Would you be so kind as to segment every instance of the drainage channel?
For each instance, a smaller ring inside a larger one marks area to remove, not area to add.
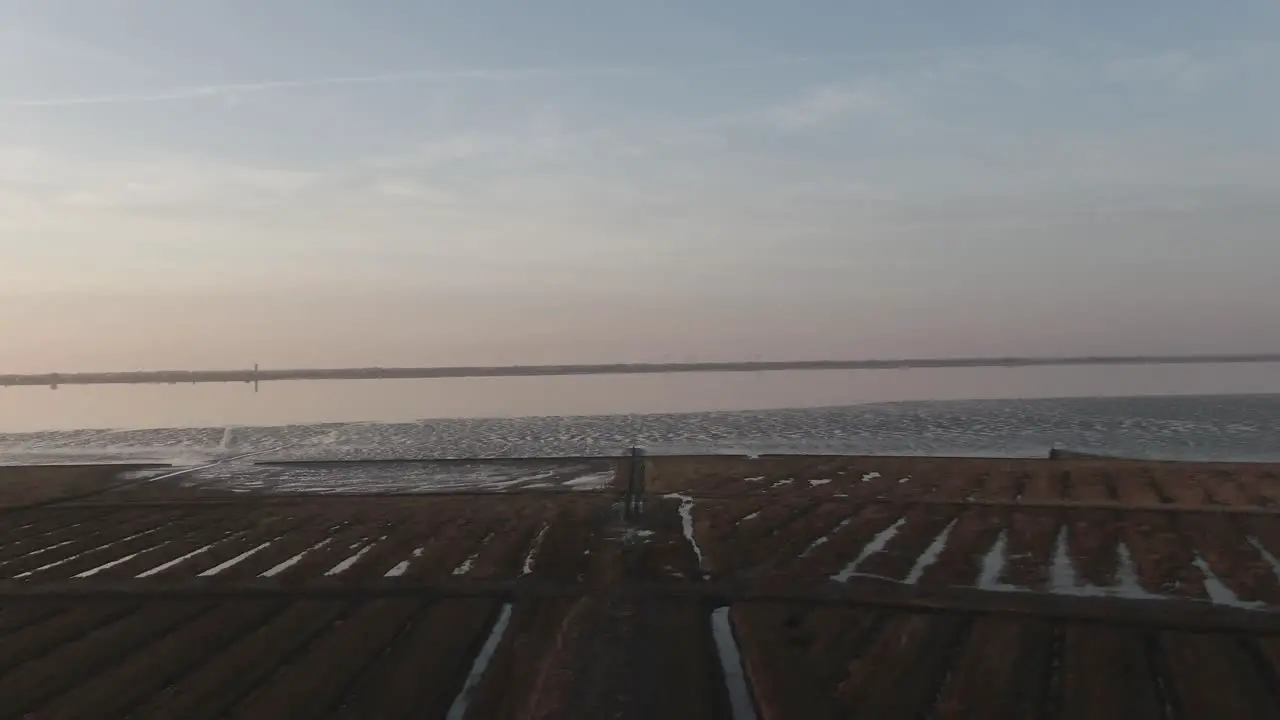
[[[474,694],[484,677],[486,671],[504,635],[512,614],[512,605],[508,603],[503,605],[488,637],[476,656],[465,682],[446,714],[446,720],[464,720]]]
[[[757,714],[748,681],[741,661],[741,657],[737,641],[734,635],[729,607],[719,607],[711,613],[711,629],[730,703],[731,717],[735,720],[757,720]]]

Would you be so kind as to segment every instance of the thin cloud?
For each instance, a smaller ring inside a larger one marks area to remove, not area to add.
[[[238,95],[302,89],[455,80],[513,80],[543,77],[622,77],[646,74],[644,69],[620,67],[584,67],[580,68],[535,68],[477,69],[446,71],[415,71],[379,74],[262,81],[184,87],[149,93],[97,95],[0,101],[0,105],[7,107],[67,107],[124,104],[207,99]]]
[[[188,86],[143,93],[121,93],[45,98],[0,100],[0,107],[51,108],[200,100],[234,97],[240,95],[317,88],[460,80],[503,81],[545,78],[619,78],[744,71],[845,61],[854,57],[847,55],[803,55],[799,56],[776,56],[746,61],[724,61],[682,66],[616,66],[481,68],[454,70],[419,70],[374,74],[290,79]]]
[[[885,94],[873,88],[859,88],[837,85],[828,85],[813,89],[795,102],[775,108],[769,114],[769,120],[779,127],[789,130],[801,130],[815,127],[856,115],[881,112],[891,108],[893,104]]]
[[[395,178],[381,181],[375,184],[373,189],[378,193],[388,196],[426,202],[435,205],[452,205],[457,203],[458,199],[454,194],[411,178]]]

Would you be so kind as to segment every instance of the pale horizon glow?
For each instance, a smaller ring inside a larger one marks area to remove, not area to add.
[[[890,357],[1175,354],[1279,352],[1280,122],[1280,2],[1245,0],[1220,7],[1202,3],[844,2],[693,4],[670,1],[582,6],[562,0],[444,7],[338,2],[0,0],[0,374],[191,368],[475,365]]]

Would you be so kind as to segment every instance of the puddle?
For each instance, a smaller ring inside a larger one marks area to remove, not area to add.
[[[533,571],[536,558],[546,534],[549,529],[549,524],[544,524],[537,535],[524,560],[521,572],[521,576],[529,575]]]
[[[958,521],[953,519],[941,532],[919,558],[904,581],[905,584],[916,584],[926,569],[936,561],[944,549],[949,536]]]
[[[1269,607],[1265,602],[1247,602],[1242,600],[1227,586],[1221,580],[1213,571],[1209,564],[1196,552],[1193,563],[1204,575],[1204,586],[1211,603],[1218,605],[1253,610]]]
[[[1146,591],[1141,585],[1127,545],[1120,541],[1117,546],[1116,584],[1106,587],[1089,584],[1079,580],[1069,555],[1068,530],[1065,526],[1060,529],[1049,571],[1048,594],[1053,595],[1080,597],[1110,597],[1135,600],[1166,600],[1170,598]],[[1029,588],[1003,583],[999,580],[1007,562],[1007,535],[1003,530],[983,559],[981,572],[976,588],[987,591],[1028,593],[1035,592]]]
[[[833,581],[844,583],[857,574],[856,570],[858,566],[870,556],[882,550],[897,533],[905,522],[905,518],[899,518],[894,524],[879,533],[867,544],[856,558],[837,574],[830,576]]]
[[[694,501],[691,496],[675,493],[663,496],[667,498],[679,499],[681,503],[678,510],[682,521],[682,528],[685,539],[689,542],[697,557],[699,568],[704,567],[704,556],[696,540],[694,530],[693,513]]]
[[[481,681],[501,641],[510,620],[512,609],[512,604],[504,604],[490,634],[474,660],[463,687],[452,704],[446,716],[446,720],[465,720],[471,698]]]
[[[14,561],[21,560],[37,556],[44,553],[62,547],[77,541],[74,539],[65,541],[27,553],[11,560],[0,563],[0,567]]]
[[[275,541],[274,539],[265,542],[243,553],[199,574],[198,577],[207,577],[214,576],[236,565],[270,546]]]
[[[608,487],[613,482],[613,472],[601,472],[575,478],[567,481],[561,485],[572,488],[576,490],[594,490]]]
[[[476,562],[484,549],[494,536],[494,533],[488,533],[481,541],[475,552],[471,555],[452,571],[452,575],[457,576],[467,575],[473,568]]]
[[[1248,542],[1258,551],[1271,567],[1277,579],[1280,579],[1280,560],[1269,552],[1256,537],[1249,536]]]
[[[75,575],[74,578],[87,578],[122,564],[146,552],[168,545],[170,541],[165,541],[159,545],[136,552]]]
[[[385,539],[385,535],[383,537],[368,543],[362,547],[353,554],[325,572],[325,576],[334,576],[342,573],[348,570],[352,567],[381,541]]]
[[[136,578],[146,578],[166,571],[192,558],[208,551],[217,545],[239,536],[239,534],[230,535],[214,543],[209,544],[178,557],[137,575]]]
[[[1049,588],[1051,592],[1065,594],[1073,593],[1086,585],[1079,582],[1069,554],[1069,544],[1068,529],[1065,524],[1061,527],[1055,543],[1055,548],[1049,571]]]
[[[388,571],[383,577],[399,577],[404,575],[407,571],[413,559],[420,558],[425,549],[420,547],[414,550],[410,559],[403,560]]]
[[[46,570],[55,568],[70,562],[87,554],[106,549],[136,538],[155,533],[168,527],[172,522],[164,525],[134,534],[127,537],[97,546],[68,557],[22,573],[14,576],[14,579],[21,579]]]
[[[468,574],[473,569],[475,562],[478,558],[480,553],[478,551],[470,556],[452,571],[452,575],[456,576],[460,576]]]
[[[139,551],[110,562],[77,574],[72,577],[75,579],[79,579],[91,577],[101,572],[124,563],[139,555],[144,551]]]
[[[647,541],[649,537],[653,537],[656,533],[651,530],[629,527],[622,530],[614,539],[627,544]]]
[[[326,546],[333,541],[331,537],[324,539],[311,547],[300,552],[262,573],[260,577],[272,577],[283,572],[296,565],[307,555],[312,552]]]
[[[853,521],[854,517],[851,516],[842,521],[828,533],[815,540],[806,547],[798,557],[805,558],[816,549],[825,543],[829,542],[830,538],[839,533]]]
[[[981,565],[981,571],[976,585],[979,589],[995,591],[1000,590],[1011,590],[1015,588],[1001,584],[999,580],[1006,563],[1007,541],[1007,535],[1005,531],[1001,531],[992,546],[983,558]]]

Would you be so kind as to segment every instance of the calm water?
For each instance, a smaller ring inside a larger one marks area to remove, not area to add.
[[[422,419],[663,413],[822,407],[894,401],[1160,395],[1280,394],[1280,364],[1177,366],[933,369],[655,375],[300,382],[266,383],[257,394],[247,385],[65,386],[55,391],[44,387],[0,388],[0,433],[91,428],[157,428],[352,422],[402,422]]]
[[[662,450],[730,450],[1039,456],[1053,446],[1154,458],[1280,460],[1280,393],[1280,365],[1085,368],[956,369],[649,376],[280,383],[265,385],[257,395],[247,386],[139,386],[6,389],[0,392],[0,462],[140,460],[197,463],[255,451],[264,459],[371,459],[532,455],[613,455],[635,444]]]

